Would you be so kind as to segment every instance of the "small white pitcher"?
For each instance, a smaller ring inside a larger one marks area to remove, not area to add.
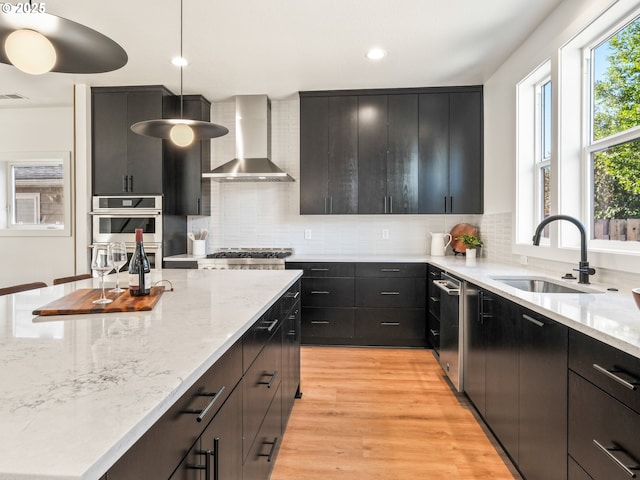
[[[452,237],[449,233],[431,233],[432,238],[431,245],[431,256],[444,256],[446,247],[451,243]],[[445,238],[448,237],[448,239],[445,244]]]

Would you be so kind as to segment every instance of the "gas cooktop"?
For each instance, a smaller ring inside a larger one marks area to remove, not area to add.
[[[281,248],[222,248],[215,252],[207,255],[207,258],[249,258],[264,259],[266,258],[283,259],[289,256],[293,253],[293,249]]]

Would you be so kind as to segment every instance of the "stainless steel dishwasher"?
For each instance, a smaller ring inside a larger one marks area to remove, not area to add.
[[[434,284],[443,291],[444,295],[441,295],[440,308],[440,346],[439,363],[449,378],[456,391],[460,392],[463,388],[463,361],[462,357],[463,351],[463,333],[464,293],[465,283],[447,273],[443,273],[441,280],[433,280]]]

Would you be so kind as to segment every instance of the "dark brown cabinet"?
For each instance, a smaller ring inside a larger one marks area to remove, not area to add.
[[[436,355],[439,355],[440,341],[440,327],[441,305],[441,290],[432,281],[441,279],[442,270],[432,265],[427,265],[427,338]]]
[[[358,205],[358,140],[357,133],[358,123],[357,96],[346,96],[332,97],[322,96],[301,99],[300,113],[301,117],[301,146],[300,207],[302,214],[344,214],[357,213]]]
[[[172,93],[162,86],[146,86],[142,87],[92,87],[92,149],[93,195],[116,195],[125,193],[162,195],[167,188],[166,182],[173,182],[173,166],[170,155],[165,155],[165,143],[157,139],[138,135],[132,132],[129,127],[139,121],[162,118],[172,109]]]
[[[483,106],[481,88],[469,91],[458,91],[421,94],[419,98],[419,157],[420,171],[419,212],[435,214],[440,213],[483,213]]]
[[[443,87],[439,88],[308,92],[300,92],[301,138],[301,190],[300,214],[346,214],[483,213],[483,138],[482,87]]]
[[[181,215],[194,215],[209,216],[211,212],[211,180],[202,177],[202,173],[210,171],[211,153],[211,140],[195,141],[191,146],[182,148],[175,146],[170,147],[175,158],[175,213]],[[200,95],[185,95],[183,99],[183,118],[194,120],[210,121],[211,103]],[[180,112],[179,99],[175,99],[178,104],[176,108]]]

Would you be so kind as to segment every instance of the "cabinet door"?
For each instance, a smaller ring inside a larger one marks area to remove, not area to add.
[[[449,94],[445,93],[420,94],[419,102],[419,213],[427,214],[446,213],[449,193]]]
[[[388,95],[388,146],[387,169],[387,213],[407,214],[418,213],[418,94],[403,94],[401,95]]]
[[[266,414],[243,466],[243,473],[242,478],[246,480],[268,480],[279,450],[282,441],[281,426],[281,390],[279,389]]]
[[[505,449],[517,464],[518,458],[518,382],[519,366],[518,327],[515,306],[509,302],[498,297],[494,297],[495,307],[495,314],[488,323],[487,336],[486,369],[486,412],[485,419]]]
[[[163,141],[159,139],[136,134],[130,130],[130,126],[140,121],[163,118],[163,104],[162,95],[158,92],[128,92],[127,97],[127,124],[122,126],[127,130],[127,172],[129,176],[129,192],[139,194],[163,194]]]
[[[300,374],[301,309],[299,301],[283,322],[282,333],[282,343],[283,347],[282,356],[282,370],[283,374],[281,387],[282,391],[282,433],[284,433],[295,399],[299,394]]]
[[[483,153],[482,128],[483,121],[482,102],[482,94],[478,92],[461,92],[450,94],[450,112],[449,133],[450,145],[449,168],[449,177],[450,213],[483,214],[483,169],[482,165]]]
[[[465,361],[464,391],[473,403],[480,414],[484,417],[486,413],[486,367],[487,333],[488,323],[494,320],[494,298],[482,290],[477,291],[475,309],[469,304],[470,310],[467,315],[468,323],[464,325],[467,330],[465,340],[464,363]],[[468,287],[467,294],[473,289]]]
[[[387,125],[388,113],[388,95],[383,95],[359,96],[358,115],[358,142],[359,146],[358,169],[358,214],[376,214],[387,213],[387,171],[388,129]]]
[[[358,209],[358,98],[354,96],[338,96],[328,98],[329,105],[328,160],[328,213],[337,214],[356,214]]]
[[[520,310],[519,400],[519,443],[518,462],[519,468],[526,480],[567,480],[567,398],[568,328],[530,311]]]
[[[93,195],[120,194],[125,192],[125,177],[127,173],[127,140],[128,136],[127,113],[127,99],[125,94],[119,93],[103,93],[92,93],[92,143]]]
[[[302,97],[300,103],[300,214],[322,214],[329,213],[328,204],[328,140],[329,130],[328,97]]]

